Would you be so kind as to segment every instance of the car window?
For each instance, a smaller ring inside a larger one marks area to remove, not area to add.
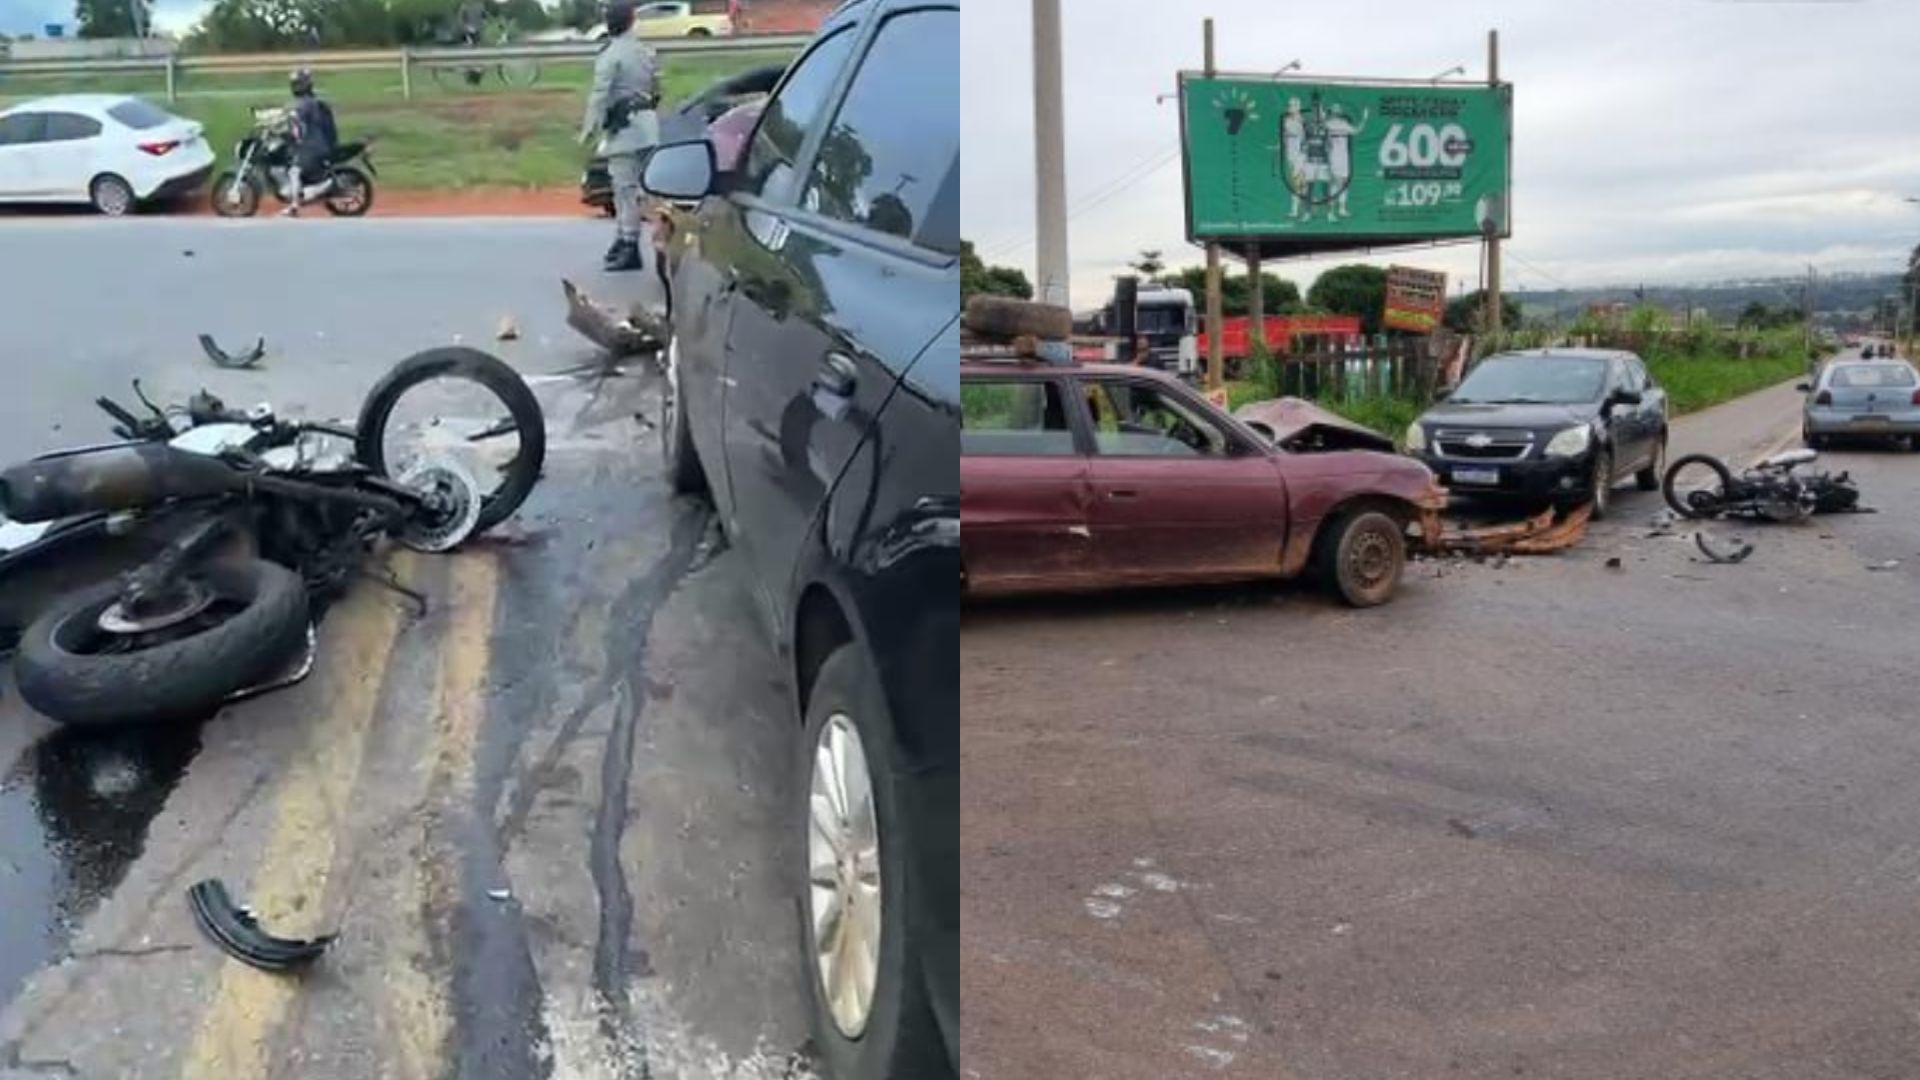
[[[1644,392],[1654,389],[1655,385],[1649,372],[1639,358],[1632,358],[1627,361],[1627,366],[1629,374],[1629,387]]]
[[[1837,389],[1909,388],[1915,386],[1917,381],[1914,369],[1905,365],[1893,364],[1876,364],[1872,365],[1842,365],[1834,368],[1831,385]]]
[[[1184,457],[1224,457],[1230,455],[1233,443],[1218,425],[1188,403],[1164,389],[1143,383],[1109,380],[1086,383],[1087,403],[1095,425],[1095,442],[1098,453],[1110,456]]]
[[[949,8],[909,11],[886,19],[857,70],[813,164],[803,202],[811,211],[905,239],[917,239],[950,179],[957,188],[959,71],[959,15]],[[957,252],[957,236],[947,253]]]
[[[784,202],[794,195],[795,163],[808,133],[819,120],[856,37],[850,27],[844,27],[818,42],[799,62],[764,110],[750,141],[746,167],[739,188],[769,201]]]
[[[102,126],[98,121],[83,115],[67,113],[51,113],[47,115],[45,138],[48,142],[70,141],[90,138],[101,134]]]
[[[0,146],[23,145],[42,141],[45,124],[45,114],[37,113],[17,113],[0,119]]]
[[[110,116],[120,123],[135,130],[146,130],[167,123],[173,119],[172,115],[152,103],[140,98],[129,98],[110,107],[107,111]]]
[[[1076,451],[1059,384],[1052,381],[968,381],[962,387],[962,453],[971,456],[1073,456]]]
[[[1449,398],[1452,403],[1536,403],[1567,404],[1598,401],[1608,380],[1609,363],[1602,359],[1508,355],[1496,355],[1485,359],[1473,368]]]

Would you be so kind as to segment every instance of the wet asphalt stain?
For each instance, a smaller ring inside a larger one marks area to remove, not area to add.
[[[118,885],[144,848],[149,827],[200,748],[199,723],[96,733],[67,728],[52,731],[27,750],[0,783],[0,894],[5,896],[5,915],[0,920],[0,1006],[10,1002],[34,971],[66,954],[72,937],[87,915]]]
[[[677,506],[670,549],[649,573],[629,587],[614,606],[609,628],[608,659],[617,680],[612,688],[617,711],[603,758],[600,797],[590,840],[590,870],[599,899],[600,912],[594,959],[594,987],[602,1005],[602,1032],[617,1040],[631,1028],[626,985],[635,956],[629,950],[633,916],[632,899],[619,854],[626,823],[635,731],[648,691],[641,683],[647,641],[656,611],[692,568],[712,514],[692,503],[681,503]],[[638,974],[650,974],[650,962],[642,951]],[[648,1074],[644,1057],[641,1061],[641,1076]]]

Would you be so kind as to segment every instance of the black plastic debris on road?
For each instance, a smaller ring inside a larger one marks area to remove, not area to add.
[[[216,366],[229,369],[249,369],[255,367],[265,355],[266,347],[263,337],[258,339],[253,347],[246,352],[237,356],[225,352],[215,341],[211,335],[203,333],[197,337],[204,352]]]
[[[193,885],[188,892],[189,903],[195,922],[206,936],[230,956],[260,970],[277,973],[285,973],[304,969],[321,955],[337,935],[329,934],[310,939],[291,939],[274,936],[261,929],[252,913],[234,904],[221,880],[207,879]]]

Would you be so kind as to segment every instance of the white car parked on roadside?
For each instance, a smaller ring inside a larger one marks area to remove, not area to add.
[[[104,94],[79,94],[32,99],[0,111],[0,203],[89,203],[104,214],[116,216],[132,212],[140,203],[188,194],[203,185],[216,159],[199,123],[181,118],[139,97]]]

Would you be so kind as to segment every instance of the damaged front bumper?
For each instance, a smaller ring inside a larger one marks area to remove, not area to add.
[[[1456,552],[1470,554],[1547,554],[1571,548],[1584,538],[1591,516],[1591,504],[1584,504],[1563,513],[1550,508],[1520,521],[1473,527],[1447,527],[1443,517],[1445,495],[1437,508],[1422,504],[1418,521],[1421,546],[1431,553]]]

